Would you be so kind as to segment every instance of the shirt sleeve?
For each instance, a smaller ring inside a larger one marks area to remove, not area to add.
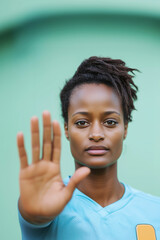
[[[47,223],[43,224],[38,224],[40,225],[34,224],[32,224],[25,220],[22,216],[18,208],[18,215],[21,229],[22,239],[23,240],[41,240],[48,239],[48,233],[50,233],[50,228],[53,228],[53,225],[55,220],[53,220]]]

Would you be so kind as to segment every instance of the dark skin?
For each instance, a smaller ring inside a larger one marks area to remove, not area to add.
[[[103,207],[116,201],[121,198],[124,192],[123,186],[119,182],[117,178],[117,162],[122,150],[123,141],[127,133],[127,124],[124,124],[123,114],[119,98],[113,89],[102,84],[84,84],[79,87],[74,89],[70,99],[70,103],[68,113],[68,124],[65,124],[65,133],[68,140],[70,141],[71,151],[75,161],[76,170],[67,187],[63,183],[60,171],[60,157],[61,147],[60,142],[61,136],[59,123],[55,121],[51,123],[50,113],[46,111],[43,114],[43,156],[40,160],[39,128],[38,125],[38,120],[35,116],[31,120],[32,152],[32,165],[28,164],[26,151],[24,145],[24,138],[22,133],[17,134],[17,142],[21,166],[20,171],[20,193],[19,208],[22,215],[28,221],[36,224],[48,222],[54,218],[60,213],[71,198],[75,187],[94,200]],[[99,149],[94,149],[96,145]]]
[[[117,174],[117,161],[120,156],[122,151],[123,141],[126,137],[128,124],[124,124],[123,114],[120,100],[119,98],[112,88],[102,84],[84,84],[74,90],[71,97],[68,115],[68,124],[65,125],[65,132],[66,136],[70,142],[71,151],[75,161],[75,167],[77,169],[84,165],[89,167],[91,170],[90,174],[77,185],[78,189],[104,207],[120,199],[124,193],[124,186],[118,181]],[[85,150],[89,147],[93,148],[90,150]],[[94,149],[94,147],[100,147],[100,149]]]
[[[109,167],[108,169],[102,170],[91,170],[91,172],[90,177],[86,178],[86,181],[82,181],[78,184],[77,188],[88,196],[96,202],[103,207],[104,207],[113,203],[117,201],[123,196],[124,192],[124,188],[122,184],[120,184],[115,174],[116,170],[116,164],[114,168]]]

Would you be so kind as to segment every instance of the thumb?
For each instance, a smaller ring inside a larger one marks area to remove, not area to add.
[[[71,198],[72,195],[74,190],[75,190],[76,187],[79,182],[89,175],[90,171],[91,170],[87,167],[79,167],[81,168],[77,169],[71,178],[67,186],[66,185],[66,189],[68,193],[70,196],[67,197]]]

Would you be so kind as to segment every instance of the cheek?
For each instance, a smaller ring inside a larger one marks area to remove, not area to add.
[[[75,157],[78,153],[82,151],[82,145],[83,141],[80,134],[79,134],[75,132],[73,132],[72,134],[71,132],[69,139],[70,143],[70,147],[72,155]]]
[[[123,145],[124,135],[124,131],[118,131],[114,136],[112,143],[112,148],[114,153],[112,154],[117,154],[115,155],[120,156],[122,151]]]

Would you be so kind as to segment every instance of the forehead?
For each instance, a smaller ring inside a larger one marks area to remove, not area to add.
[[[120,112],[122,112],[120,99],[118,95],[113,88],[104,84],[88,83],[90,84],[83,84],[75,88],[72,93],[70,98],[69,111],[70,112],[76,111],[80,109],[82,110],[82,109],[86,110],[86,108],[88,108],[96,111],[102,109],[107,108],[104,110],[108,110],[108,108],[117,110]]]

